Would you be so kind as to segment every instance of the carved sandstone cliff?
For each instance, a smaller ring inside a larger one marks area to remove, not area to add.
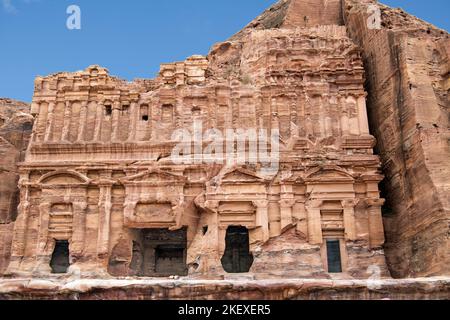
[[[18,182],[19,178],[17,166],[18,162],[23,161],[25,152],[30,138],[33,123],[33,119],[29,114],[29,105],[24,103],[8,99],[0,98],[0,276],[8,265],[11,245],[14,222],[17,216],[17,209],[19,202],[19,193]]]
[[[245,273],[251,279],[286,278],[368,278],[374,266],[381,277],[389,277],[388,267],[394,277],[440,276],[449,274],[449,107],[449,34],[404,13],[369,0],[281,0],[227,41],[214,45],[207,57],[193,56],[182,62],[163,64],[157,79],[127,82],[111,76],[106,69],[96,66],[74,73],[63,73],[37,78],[31,113],[36,117],[31,143],[21,168],[19,219],[15,226],[8,275],[48,277],[56,270],[88,277],[130,276],[134,277],[179,275],[191,278],[226,278],[229,271]],[[174,130],[192,128],[195,120],[203,122],[204,129],[251,128],[280,130],[280,170],[273,176],[260,174],[260,165],[207,165],[203,163],[174,164],[168,156],[176,143],[170,139]],[[376,136],[386,178],[380,195],[378,184],[382,179],[379,157],[373,154],[374,140]],[[448,295],[448,281],[443,289],[437,286],[423,297]],[[374,29],[369,27],[374,8],[381,13],[380,26]],[[404,291],[414,296],[414,285],[397,282]],[[14,210],[9,210],[5,222],[14,220]],[[380,220],[384,197],[388,200],[383,210],[384,228]],[[55,256],[65,264],[53,264]]]
[[[383,160],[383,171],[386,176],[383,186],[386,203],[384,210],[384,221],[387,239],[385,249],[392,274],[396,277],[412,277],[450,274],[449,226],[450,218],[450,109],[449,99],[450,79],[450,41],[448,33],[418,19],[399,9],[393,9],[372,1],[357,1],[345,0],[344,5],[345,19],[349,34],[362,48],[367,81],[369,118],[372,132],[378,140],[377,150]],[[381,11],[381,29],[373,29],[367,28],[374,11],[372,6],[376,4]]]

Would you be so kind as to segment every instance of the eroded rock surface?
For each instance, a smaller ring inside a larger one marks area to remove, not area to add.
[[[19,190],[18,185],[19,177],[17,164],[24,159],[25,152],[27,148],[33,125],[33,119],[29,113],[29,105],[24,103],[9,99],[0,98],[0,276],[8,265],[13,232],[14,222],[17,216],[17,208],[19,204]]]
[[[134,279],[112,280],[72,280],[62,281],[40,280],[7,280],[0,282],[0,299],[4,300],[27,299],[59,300],[184,300],[210,300],[214,299],[223,300],[346,300],[448,300],[450,296],[450,283],[448,278],[424,278],[420,279],[366,281],[364,280],[277,280],[236,280],[214,281],[202,280],[198,281],[188,280],[138,280]]]
[[[450,224],[450,114],[449,94],[450,84],[449,74],[450,70],[450,43],[449,34],[400,10],[378,5],[381,12],[381,29],[370,29],[367,22],[373,11],[368,7],[376,1],[351,1],[345,0],[346,25],[350,35],[362,48],[367,78],[368,106],[371,131],[378,140],[377,152],[381,155],[386,179],[383,184],[384,194],[387,201],[384,210],[384,223],[386,230],[387,242],[385,247],[391,271],[395,277],[412,277],[450,274],[449,228]]]

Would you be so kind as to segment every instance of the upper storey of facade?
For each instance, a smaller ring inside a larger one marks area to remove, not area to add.
[[[276,10],[284,24],[276,26],[270,25],[265,28],[255,27],[255,22],[227,41],[214,46],[208,56],[193,56],[182,62],[163,64],[157,79],[129,82],[110,76],[105,68],[92,66],[83,71],[72,73],[61,73],[36,79],[32,112],[37,118],[32,141],[27,157],[28,162],[57,160],[64,154],[66,159],[76,161],[86,160],[87,153],[92,160],[154,160],[167,157],[175,144],[172,135],[176,129],[192,130],[194,121],[201,121],[203,130],[214,128],[224,132],[228,129],[279,129],[281,137],[281,152],[295,151],[301,154],[372,154],[374,140],[369,134],[364,86],[364,71],[359,49],[347,36],[345,27],[339,26],[341,17],[331,17],[322,9],[320,17],[306,16],[301,19],[297,16],[299,1],[281,1]],[[266,13],[256,20],[267,21]]]

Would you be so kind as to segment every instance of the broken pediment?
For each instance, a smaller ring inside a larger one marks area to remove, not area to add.
[[[336,168],[322,168],[320,169],[316,169],[307,175],[306,182],[354,182],[354,178],[352,176],[342,169]]]
[[[89,179],[83,175],[77,172],[73,171],[57,171],[48,173],[41,178],[38,183],[45,185],[68,185],[87,184],[89,183]]]
[[[238,168],[228,173],[223,176],[222,181],[224,183],[247,183],[262,182],[264,178],[262,178],[255,173],[249,170]]]
[[[158,170],[151,170],[139,174],[122,179],[124,183],[131,182],[154,183],[186,183],[186,178],[169,172]]]

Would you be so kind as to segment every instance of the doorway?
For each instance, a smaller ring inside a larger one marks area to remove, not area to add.
[[[56,241],[55,246],[50,264],[51,269],[53,274],[63,274],[67,273],[70,263],[69,241]]]
[[[148,229],[138,230],[138,236],[133,243],[133,255],[132,262],[130,266],[131,274],[143,277],[158,277],[181,276],[186,276],[188,272],[186,261],[187,259],[187,228],[175,231],[170,231],[167,229]]]
[[[253,256],[250,251],[249,232],[247,228],[243,227],[230,226],[227,230],[226,237],[226,249],[224,255],[222,259],[222,265],[224,269],[227,273],[245,273],[249,272],[254,260]]]

